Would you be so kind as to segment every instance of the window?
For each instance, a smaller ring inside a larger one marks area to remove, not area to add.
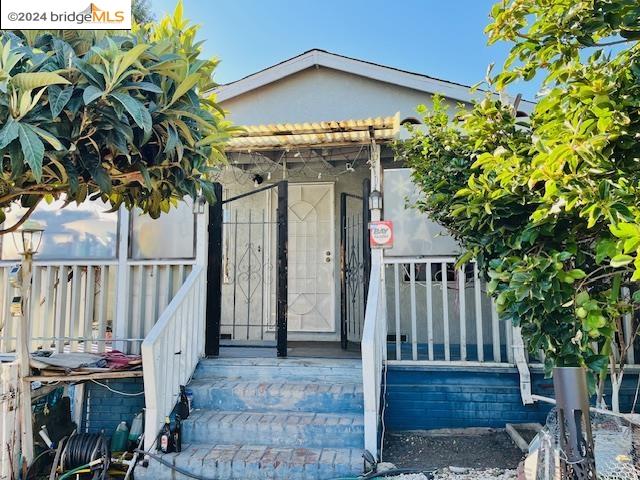
[[[172,208],[169,213],[163,214],[157,219],[153,219],[147,215],[142,215],[139,210],[131,212],[131,258],[136,260],[155,259],[176,259],[195,258],[195,217],[193,210],[191,198],[186,198],[176,208]]]
[[[80,205],[70,204],[62,209],[64,203],[61,199],[48,204],[42,202],[33,213],[30,218],[43,224],[45,230],[37,258],[43,260],[57,260],[90,258],[95,259],[114,259],[117,254],[118,216],[117,212],[108,212],[110,206],[99,200],[85,202]],[[11,234],[0,235],[1,255],[2,260],[14,260],[20,258]],[[7,212],[4,228],[11,226],[21,219],[26,209],[16,205]]]

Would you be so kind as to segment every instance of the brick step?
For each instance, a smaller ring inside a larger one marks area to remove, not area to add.
[[[205,410],[248,412],[274,412],[356,413],[363,414],[363,392],[361,383],[305,382],[277,381],[249,381],[234,379],[193,379],[188,386],[193,393],[193,408]]]
[[[230,443],[242,443],[250,439],[252,444],[261,445],[276,445],[284,447],[309,447],[362,448],[364,436],[363,415],[353,413],[347,414],[296,412],[234,412],[203,410],[195,410],[183,423],[183,437],[185,442],[212,444],[221,442]]]
[[[263,381],[271,381],[277,379],[283,379],[300,381],[309,380],[325,380],[333,382],[362,382],[362,369],[360,360],[350,359],[278,358],[216,358],[214,359],[203,359],[199,364],[194,374],[194,379],[213,378],[238,378]]]
[[[324,480],[347,476],[355,476],[363,472],[362,450],[350,448],[339,449],[333,448],[294,448],[246,445],[221,444],[215,445],[191,444],[184,446],[182,452],[162,455],[163,459],[193,474],[221,480]],[[149,466],[145,468],[138,466],[135,471],[136,480],[183,479],[190,478],[179,473],[171,474],[169,468],[150,458]]]

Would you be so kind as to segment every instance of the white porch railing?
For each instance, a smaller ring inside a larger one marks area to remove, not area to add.
[[[380,428],[383,377],[384,369],[393,364],[458,365],[463,366],[475,365],[518,367],[523,403],[532,403],[529,367],[520,331],[499,319],[493,301],[487,296],[475,261],[455,268],[457,259],[453,257],[385,257],[380,250],[372,252],[372,265],[361,348],[362,352],[365,428],[365,448],[377,457]]]
[[[206,269],[201,265],[196,265],[178,292],[169,304],[142,343],[142,356],[144,368],[144,385],[146,409],[145,420],[145,449],[150,449],[155,441],[155,433],[159,431],[164,417],[169,415],[176,403],[179,392],[179,385],[185,385],[191,376],[199,360],[204,355],[204,340],[206,304]]]
[[[116,260],[83,260],[79,261],[34,261],[30,303],[32,321],[30,326],[31,350],[80,351],[102,352],[114,348],[131,353],[139,353],[141,342],[179,289],[196,260],[159,260],[141,261],[129,260],[123,265]],[[16,343],[17,323],[9,312],[14,290],[9,284],[8,275],[11,263],[1,262],[0,270],[0,352],[15,352]],[[116,305],[118,297],[125,300],[126,308],[119,310]],[[119,274],[122,267],[127,273],[123,284]],[[118,315],[124,315],[124,321],[119,321]]]
[[[381,388],[386,360],[387,351],[386,347],[387,335],[386,308],[386,294],[385,279],[382,258],[382,251],[373,251],[372,256],[372,261],[370,279],[361,344],[363,377],[365,448],[378,458],[378,437],[381,409],[382,394]]]
[[[475,261],[456,267],[456,257],[385,257],[384,262],[387,273],[387,307],[389,311],[388,319],[392,342],[389,346],[389,357],[395,361],[405,361],[444,362],[448,364],[474,362],[500,364],[514,364],[512,327],[499,320],[494,304],[486,294]]]
[[[16,394],[18,383],[18,367],[17,363],[0,363],[0,480],[10,480],[17,477],[17,472],[13,471],[18,466],[17,457],[19,454],[19,418],[17,414],[18,408],[18,399]]]

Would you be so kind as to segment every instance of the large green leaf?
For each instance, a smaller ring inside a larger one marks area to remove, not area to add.
[[[105,93],[105,92],[92,85],[88,85],[85,89],[83,93],[83,100],[86,105],[88,105],[101,96]]]
[[[64,149],[64,147],[60,141],[54,135],[47,131],[41,128],[34,126],[29,126],[36,134],[47,142],[55,149],[59,151]]]
[[[171,105],[193,88],[195,86],[196,86],[202,77],[201,73],[194,73],[187,76],[177,87],[173,95],[169,105]]]
[[[24,158],[27,163],[30,167],[36,181],[40,183],[42,175],[42,166],[44,155],[44,144],[38,137],[31,126],[23,123],[18,123],[19,134],[19,138]]]
[[[72,86],[62,88],[57,85],[51,85],[48,90],[48,94],[49,104],[52,116],[54,119],[59,116],[62,111],[69,101],[72,95],[74,90]]]
[[[150,82],[142,81],[140,82],[128,82],[124,84],[121,88],[121,90],[126,90],[135,89],[147,91],[155,93],[163,93],[163,89],[157,85]]]
[[[152,123],[151,115],[143,104],[126,94],[118,92],[111,92],[110,97],[118,101],[127,111],[131,116],[136,124],[147,134],[151,131]]]
[[[93,66],[86,62],[80,59],[75,59],[74,64],[79,71],[83,74],[87,81],[96,87],[100,89],[105,89],[105,84],[103,75],[96,70]]]
[[[150,45],[140,44],[135,46],[128,51],[118,56],[115,61],[116,69],[112,79],[113,85],[117,85],[121,78],[125,72],[133,63],[137,61],[140,57],[149,47]]]
[[[102,166],[98,165],[90,171],[91,176],[96,183],[101,189],[103,192],[110,193],[112,189],[111,178],[105,169]]]
[[[18,123],[16,122],[10,117],[0,131],[0,149],[4,148],[12,141],[17,138],[19,134]]]
[[[51,72],[30,72],[28,73],[19,73],[11,78],[11,84],[12,84],[22,90],[26,91],[41,87],[58,84],[71,84],[68,80],[58,74]]]

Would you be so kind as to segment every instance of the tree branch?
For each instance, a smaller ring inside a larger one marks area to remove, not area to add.
[[[6,229],[0,230],[0,236],[5,234],[10,233],[16,230],[28,219],[42,199],[41,197],[37,202],[28,209],[19,221],[12,226]]]
[[[633,40],[623,39],[625,40],[619,40],[601,43],[594,43],[593,47],[598,47],[611,46],[621,44],[628,43]]]

